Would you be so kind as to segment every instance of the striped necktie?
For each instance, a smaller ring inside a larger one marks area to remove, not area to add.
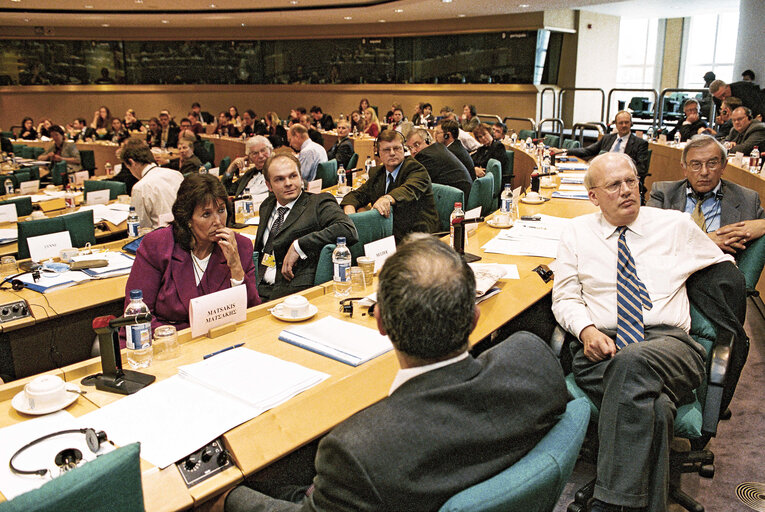
[[[627,229],[626,225],[619,228],[617,275],[617,323],[616,346],[620,349],[631,343],[640,342],[644,340],[643,308],[650,311],[652,304],[647,289],[637,274],[634,260],[627,245],[625,236]]]
[[[707,232],[706,225],[706,220],[702,208],[702,203],[707,199],[707,194],[703,194],[692,192],[692,197],[696,200],[696,204],[694,209],[691,214],[692,220],[703,230],[701,231]]]

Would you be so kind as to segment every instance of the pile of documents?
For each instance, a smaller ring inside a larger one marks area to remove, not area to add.
[[[24,283],[25,287],[41,293],[48,293],[55,290],[69,287],[93,279],[97,279],[129,274],[131,270],[134,259],[130,256],[120,252],[107,252],[88,255],[75,256],[71,261],[104,260],[108,262],[107,266],[80,270],[67,270],[63,272],[53,272],[46,270],[42,270],[36,282],[30,272],[17,277]]]
[[[586,188],[580,184],[570,184],[562,182],[558,189],[551,194],[553,198],[575,199],[588,200],[589,198]]]
[[[108,221],[116,226],[126,221],[129,214],[129,204],[114,203],[107,205],[90,205],[82,206],[78,211],[78,212],[82,211],[93,210],[94,220],[94,224],[103,221]]]
[[[516,221],[512,228],[501,230],[499,234],[482,247],[485,252],[510,255],[535,256],[553,258],[557,257],[557,249],[561,235],[570,223],[570,219],[540,214],[538,221],[524,220]]]

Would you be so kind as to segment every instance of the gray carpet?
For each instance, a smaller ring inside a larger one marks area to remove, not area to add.
[[[684,491],[695,498],[710,512],[744,512],[753,510],[740,502],[735,495],[735,488],[742,482],[756,482],[765,483],[765,408],[763,404],[765,397],[765,321],[750,298],[748,302],[746,330],[750,338],[751,349],[730,408],[733,415],[730,420],[720,422],[717,437],[710,442],[709,448],[715,455],[716,472],[713,479],[704,479],[695,474],[684,475],[682,482]],[[577,489],[594,477],[594,465],[579,461],[554,511],[564,512]]]

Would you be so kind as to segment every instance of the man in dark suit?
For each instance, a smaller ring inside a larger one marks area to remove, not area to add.
[[[354,152],[354,145],[353,140],[349,138],[350,124],[347,120],[340,120],[337,124],[337,134],[338,138],[334,145],[327,151],[327,160],[337,159],[338,165],[341,165],[347,169],[349,161]]]
[[[326,131],[332,130],[336,126],[332,118],[329,114],[324,114],[320,106],[313,106],[310,110],[311,117],[314,119],[312,124],[316,127]]]
[[[361,411],[332,430],[318,445],[313,484],[301,493],[292,493],[294,502],[274,498],[242,485],[223,498],[227,512],[256,511],[437,511],[451,496],[508,468],[531,450],[556,422],[565,409],[568,396],[562,371],[548,346],[540,338],[522,331],[475,358],[468,353],[468,338],[480,314],[475,304],[475,279],[471,270],[453,250],[434,237],[417,235],[406,241],[386,262],[381,272],[375,312],[379,332],[390,337],[401,369],[393,381],[388,397]],[[281,489],[270,488],[271,495],[285,496]],[[264,489],[263,485],[250,481],[249,486]]]
[[[747,244],[765,234],[765,212],[761,206],[759,196],[756,192],[720,178],[727,164],[727,153],[724,147],[712,137],[704,135],[698,135],[687,144],[683,151],[681,159],[685,180],[656,182],[653,185],[647,206],[684,211],[690,214],[694,220],[723,251],[734,254],[739,251],[745,249]]]
[[[727,84],[721,80],[716,80],[709,84],[709,92],[714,96],[716,105],[719,108],[722,101],[731,96],[740,99],[743,105],[751,110],[753,117],[761,117],[765,110],[765,94],[757,85],[750,82],[742,81]]]
[[[434,137],[437,142],[442,144],[454,154],[466,168],[472,180],[476,179],[473,160],[467,150],[459,139],[459,133],[460,127],[456,120],[448,119],[443,119],[434,129]]]
[[[160,115],[159,118],[161,130],[160,141],[161,148],[176,148],[178,144],[178,137],[180,130],[177,126],[170,125],[171,121],[169,114],[163,111]]]
[[[362,186],[346,195],[341,204],[347,214],[355,213],[356,209],[370,204],[386,218],[393,212],[393,233],[397,242],[410,232],[438,232],[439,222],[430,179],[426,169],[413,158],[404,156],[403,135],[393,130],[385,130],[378,136],[377,145],[380,160],[383,165],[373,167],[369,172],[369,179]]]
[[[752,111],[746,107],[742,106],[735,109],[731,115],[732,129],[726,139],[726,145],[732,154],[739,153],[749,155],[755,147],[761,147],[765,148],[765,124],[757,120],[753,120]]]
[[[302,180],[299,160],[290,154],[279,153],[269,159],[264,168],[267,187],[272,194],[262,203],[259,211],[260,219],[254,249],[259,255],[259,278],[258,291],[263,301],[272,300],[313,286],[316,268],[321,250],[325,245],[336,242],[338,237],[345,237],[349,246],[357,242],[357,232],[351,220],[343,213],[334,197],[328,193],[312,194],[302,191]]]
[[[453,187],[462,191],[464,195],[464,203],[468,199],[473,181],[464,165],[441,143],[432,143],[428,131],[421,128],[416,128],[409,132],[407,144],[413,157],[425,167],[429,174],[432,182]]]
[[[214,123],[215,119],[212,114],[206,111],[201,111],[201,105],[197,102],[193,102],[191,108],[192,112],[196,113],[201,123],[205,124],[209,124]]]

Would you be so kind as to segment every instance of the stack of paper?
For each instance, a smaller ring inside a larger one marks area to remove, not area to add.
[[[4,244],[14,242],[18,239],[18,229],[0,229],[0,244]]]
[[[587,191],[583,185],[576,184],[562,183],[557,190],[553,192],[552,197],[556,198],[575,199],[587,200],[589,197]]]
[[[72,261],[78,262],[92,260],[100,260],[107,259],[108,265],[104,267],[100,267],[81,270],[83,272],[92,277],[104,278],[129,274],[131,270],[134,258],[126,254],[119,252],[96,253],[88,255],[73,256]]]
[[[24,284],[25,287],[41,293],[48,293],[55,290],[72,286],[81,282],[87,281],[91,279],[89,276],[79,271],[67,271],[60,273],[53,273],[42,271],[39,279],[35,282],[31,273],[24,274],[18,277]]]
[[[485,252],[513,255],[536,256],[556,258],[558,243],[563,230],[569,225],[570,219],[563,218],[546,215],[540,215],[540,221],[517,221],[511,229],[501,230],[499,234],[483,246]]]
[[[389,351],[393,348],[389,338],[381,335],[375,330],[331,317],[326,317],[320,320],[286,329],[280,333],[279,339],[353,366],[357,366]]]
[[[94,222],[96,223],[104,220],[108,221],[116,226],[126,221],[129,214],[128,209],[122,208],[125,206],[130,206],[116,203],[113,205],[89,205],[83,206],[77,211],[82,211],[93,210]]]
[[[556,167],[558,171],[580,170],[588,170],[588,164],[586,163],[572,162],[574,163],[556,163]]]
[[[583,184],[584,180],[584,173],[564,173],[566,174],[561,174],[561,178],[560,183],[563,184]]]

